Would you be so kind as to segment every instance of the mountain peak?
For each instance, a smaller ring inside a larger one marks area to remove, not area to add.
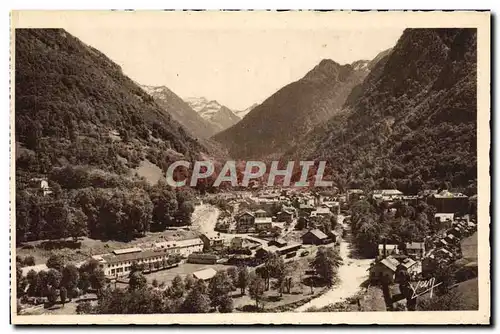
[[[204,97],[192,97],[184,99],[190,106],[194,110],[205,120],[212,124],[216,128],[218,132],[222,131],[231,126],[237,123],[241,119],[235,113],[228,108],[221,104],[215,100],[210,100]]]
[[[319,80],[319,81],[327,79],[330,80],[343,81],[348,75],[352,70],[351,65],[342,65],[330,59],[324,59],[310,71],[306,75],[303,79],[310,80]]]

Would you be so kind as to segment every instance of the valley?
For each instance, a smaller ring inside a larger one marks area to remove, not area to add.
[[[119,64],[63,29],[17,29],[15,33],[15,219],[16,291],[18,314],[117,314],[285,312],[417,311],[477,309],[477,289],[466,289],[462,286],[477,285],[478,269],[477,232],[479,223],[477,180],[477,33],[470,28],[424,29],[407,28],[388,50],[381,47],[366,60],[356,58],[342,64],[323,57],[297,80],[286,84],[274,93],[244,110],[231,110],[221,102],[200,95],[183,99],[171,90],[169,81],[158,87],[131,80]],[[431,277],[441,283],[434,299],[424,293],[420,299],[409,295],[410,287]],[[285,162],[292,166],[285,174]]]

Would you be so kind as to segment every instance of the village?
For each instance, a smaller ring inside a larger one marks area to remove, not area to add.
[[[195,213],[201,212],[192,226],[178,227],[173,230],[195,230],[200,234],[195,238],[176,240],[160,237],[151,242],[136,244],[128,248],[113,249],[106,253],[93,255],[88,259],[74,264],[78,268],[92,260],[102,271],[109,286],[128,287],[131,272],[139,270],[146,276],[148,283],[158,289],[165,289],[178,276],[185,280],[187,276],[208,282],[215,277],[218,271],[244,266],[253,271],[258,271],[273,253],[282,258],[285,264],[291,267],[300,292],[295,290],[293,297],[268,304],[276,309],[294,309],[301,311],[344,302],[361,291],[367,292],[370,286],[388,284],[393,287],[385,291],[383,296],[387,310],[392,308],[393,294],[397,296],[398,271],[407,271],[411,281],[417,281],[432,277],[437,266],[460,260],[468,270],[467,279],[477,277],[477,241],[463,247],[463,240],[471,240],[477,229],[475,218],[463,213],[469,204],[468,196],[443,190],[407,196],[395,189],[375,190],[369,194],[360,189],[349,189],[345,192],[323,190],[319,192],[280,188],[265,188],[253,191],[236,191],[206,195],[195,200]],[[436,207],[434,224],[440,232],[418,241],[395,244],[385,242],[378,244],[377,258],[361,259],[354,254],[350,238],[350,206],[358,200],[366,200],[385,205],[388,211],[395,210],[392,206],[396,203],[415,204],[419,201],[425,201]],[[339,251],[343,261],[340,269],[339,281],[332,287],[314,287],[306,282],[317,274],[309,265],[321,246],[332,247]],[[46,298],[27,297],[22,300],[27,304],[26,310],[37,308],[46,303]],[[21,268],[24,276],[49,269],[45,263]],[[348,290],[345,285],[351,278],[356,283]],[[81,300],[95,300],[91,293]],[[236,297],[236,305],[243,307],[247,299],[238,304]],[[211,215],[203,215],[207,209],[211,210]],[[47,192],[47,184],[43,183],[43,189]]]

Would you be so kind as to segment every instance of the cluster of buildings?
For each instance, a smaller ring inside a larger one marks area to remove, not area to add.
[[[406,243],[401,245],[387,244],[380,244],[378,248],[378,257],[369,269],[370,273],[370,280],[373,282],[379,282],[383,279],[390,283],[395,281],[396,275],[401,266],[414,278],[420,275],[425,276],[431,276],[436,267],[440,264],[453,262],[462,257],[462,251],[460,242],[463,238],[471,235],[477,231],[477,224],[466,218],[456,218],[450,227],[441,234],[430,237],[424,242],[418,242]],[[466,265],[470,267],[477,266],[477,262],[469,261]]]
[[[453,214],[457,213],[461,214],[465,214],[469,207],[469,197],[463,194],[456,192],[451,192],[447,190],[425,190],[416,195],[404,195],[400,190],[394,189],[377,189],[370,193],[370,198],[377,203],[386,202],[389,206],[399,201],[409,204],[417,204],[419,200],[423,200],[428,204],[436,207],[438,213],[444,213]],[[361,189],[348,189],[345,196],[340,196],[338,200],[342,203],[366,198],[365,192]]]
[[[472,245],[474,249],[470,252],[460,244],[462,240],[474,234],[477,230],[477,225],[474,221],[464,218],[456,218],[453,222],[451,227],[439,235],[436,235],[430,238],[429,243],[431,246],[422,262],[422,272],[425,274],[433,273],[432,272],[436,266],[442,263],[449,263],[460,258],[465,258],[467,267],[477,267],[477,244]],[[474,255],[469,255],[471,252]]]

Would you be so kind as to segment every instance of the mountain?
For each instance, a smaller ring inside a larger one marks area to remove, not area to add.
[[[214,139],[220,142],[227,147],[231,156],[244,159],[271,158],[279,156],[291,147],[301,142],[302,138],[317,125],[326,121],[340,110],[346,99],[353,88],[362,82],[370,71],[368,61],[359,61],[352,64],[341,65],[329,59],[324,59],[301,79],[284,87],[257,106],[238,123],[234,126],[214,136]]]
[[[338,177],[338,186],[394,188],[415,193],[425,187],[438,187],[445,185],[471,194],[475,193],[477,176],[476,125],[477,111],[476,90],[477,39],[475,29],[406,29],[394,48],[380,59],[362,84],[352,91],[341,111],[324,125],[310,133],[304,141],[289,151],[284,157],[304,159],[327,160],[331,168],[330,172]]]
[[[190,107],[194,110],[205,120],[209,122],[214,127],[217,129],[216,132],[222,131],[232,126],[240,121],[240,117],[236,116],[230,109],[222,105],[214,100],[208,100],[202,97],[200,98],[195,98],[191,97],[184,100],[190,105]]]
[[[242,119],[251,111],[260,104],[256,103],[243,110],[238,110],[234,111],[234,114],[240,118],[241,119]]]
[[[168,162],[181,157],[192,161],[209,152],[145,92],[122,72],[121,68],[99,51],[83,43],[63,29],[15,29],[15,128],[17,181],[22,182],[21,178],[48,174],[56,167],[67,165],[79,165],[97,168],[114,174],[127,175],[144,161],[148,160],[165,170]]]
[[[199,138],[208,138],[220,131],[217,126],[206,120],[202,117],[194,110],[192,109],[190,105],[165,86],[149,86],[143,85],[142,88],[155,99],[158,104],[178,122],[186,128],[190,133]]]

